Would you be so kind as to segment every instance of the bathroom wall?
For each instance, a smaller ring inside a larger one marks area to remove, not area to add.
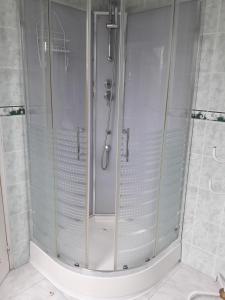
[[[20,33],[20,28],[17,3],[19,2],[15,0],[0,0],[0,134],[1,138],[0,147],[0,172],[3,189],[4,202],[7,204],[5,208],[8,215],[9,232],[8,236],[10,251],[10,258],[11,268],[19,266],[28,261],[29,253],[29,228],[28,223],[27,186],[27,168],[25,160],[26,156],[25,150],[25,127],[24,100],[22,76]]]
[[[197,88],[197,99],[193,114],[194,122],[189,174],[183,236],[183,262],[211,276],[215,277],[218,271],[222,270],[225,274],[225,0],[205,0],[205,10],[202,21],[202,46],[200,60],[200,69],[199,80]],[[214,146],[216,149],[216,156],[213,157]]]

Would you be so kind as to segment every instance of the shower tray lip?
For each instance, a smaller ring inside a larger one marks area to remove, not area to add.
[[[38,247],[34,242],[30,241],[30,263],[43,275],[60,290],[69,296],[86,300],[103,298],[106,299],[114,297],[121,299],[127,299],[127,297],[139,296],[151,289],[153,285],[163,278],[169,271],[173,269],[178,262],[180,262],[181,254],[181,244],[180,240],[175,240],[170,246],[149,262],[139,267],[127,270],[111,271],[99,271],[85,269],[83,268],[75,269],[56,259],[51,257]]]

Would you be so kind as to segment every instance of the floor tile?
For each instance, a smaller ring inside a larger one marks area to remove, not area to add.
[[[8,300],[9,299],[16,296],[26,290],[30,288],[30,287],[44,279],[44,277],[35,269],[30,265],[32,264],[27,264],[15,270],[10,272],[0,287],[0,299]]]
[[[11,300],[51,300],[49,299],[56,300],[66,300],[68,299],[54,287],[48,280],[44,279],[38,283],[34,285],[30,288],[24,292],[20,294],[15,297],[11,298]]]

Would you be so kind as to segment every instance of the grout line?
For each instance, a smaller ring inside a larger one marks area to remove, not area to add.
[[[220,256],[216,254],[213,254],[213,253],[206,250],[194,244],[195,245],[191,244],[192,243],[188,241],[184,241],[186,242],[184,243],[188,245],[192,247],[190,248],[194,248],[198,250],[199,250],[204,253],[211,256],[214,255],[216,259],[217,258],[222,260],[224,259]],[[188,264],[186,265],[195,269],[195,270],[201,272],[201,270],[198,270]],[[210,275],[203,273],[204,274],[207,276],[211,276]]]
[[[205,216],[200,215],[201,219],[200,217],[201,221],[200,219],[201,224],[203,222],[216,227],[220,227],[218,225],[218,223],[214,223],[209,221],[203,221],[204,217]],[[206,251],[208,253],[215,254],[212,252],[208,251],[204,249],[204,251]],[[189,214],[188,215],[188,216],[192,216],[195,215],[191,213]],[[185,241],[185,243],[189,243],[189,244],[192,242]],[[199,247],[197,245],[193,244],[195,247]],[[221,228],[225,227],[223,225],[223,224],[223,222]]]
[[[21,180],[23,181],[19,181],[14,184],[9,184],[8,183],[7,188],[9,187],[12,187],[23,184],[27,184],[27,181],[29,180]]]
[[[24,289],[25,290],[22,290],[15,295],[8,298],[8,300],[16,300],[18,296],[22,295],[26,292],[31,289],[35,286],[39,284],[43,281],[47,280],[42,274],[41,275],[43,278],[34,283],[30,286],[29,287]],[[35,269],[37,273],[41,274],[36,270],[36,269]]]
[[[225,71],[201,71],[198,73],[204,74],[208,74],[206,75],[211,74],[220,74],[224,75],[225,73]]]
[[[17,25],[16,23],[17,26],[14,27],[10,26],[4,26],[0,25],[0,30],[3,29],[8,29],[6,30],[10,29],[8,30],[13,30],[17,32],[18,32],[18,27],[20,26],[19,21]]]
[[[20,216],[21,215],[26,214],[30,212],[30,209],[28,208],[20,212],[14,213],[10,213],[10,217]]]
[[[203,31],[202,36],[207,35],[219,35],[217,34],[221,35],[225,35],[225,31],[220,31],[216,32],[204,32]]]
[[[23,69],[24,68],[16,66],[14,67],[10,66],[6,66],[2,65],[2,67],[0,64],[0,70],[3,69],[12,70],[16,71],[20,71],[20,73]]]
[[[225,111],[214,111],[210,110],[196,109],[192,109],[192,112],[199,112],[212,113],[216,113],[225,114]]]
[[[26,214],[29,214],[30,213],[30,209],[28,207],[25,211],[13,214],[9,215],[12,216],[18,216]]]
[[[8,105],[0,106],[0,109],[5,108],[20,108],[20,107],[24,108],[25,106],[25,104],[20,104],[22,105]]]

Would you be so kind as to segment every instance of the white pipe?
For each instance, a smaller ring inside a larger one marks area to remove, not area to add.
[[[217,278],[218,284],[219,282],[220,287],[225,289],[225,277],[220,273],[218,273]]]
[[[188,300],[192,300],[196,299],[197,300],[196,297],[201,296],[213,297],[213,298],[217,297],[220,298],[219,294],[217,293],[218,294],[214,293],[210,293],[199,291],[196,291],[192,292],[190,295],[189,293]]]
[[[195,298],[199,296],[216,297],[220,298],[220,297],[219,293],[214,293],[199,291],[195,291],[191,293],[188,296],[188,300],[194,300]],[[221,273],[219,273],[217,277],[217,280],[221,288],[225,288],[225,279]]]
[[[212,153],[213,159],[217,162],[225,164],[225,160],[220,159],[217,157],[216,148],[218,147],[214,146],[213,149]]]

